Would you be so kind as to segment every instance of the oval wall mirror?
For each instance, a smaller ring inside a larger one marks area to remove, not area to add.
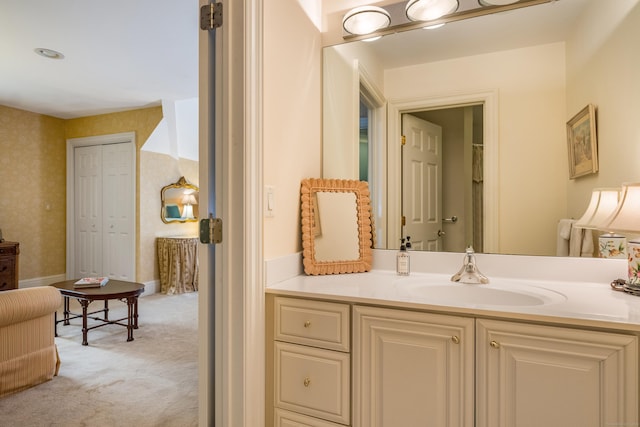
[[[161,218],[164,223],[175,223],[194,222],[198,220],[198,212],[199,190],[197,186],[188,183],[183,176],[177,182],[163,187],[161,191]]]
[[[304,179],[301,186],[301,208],[303,248],[303,266],[306,274],[314,275],[365,272],[371,269],[372,259],[371,208],[369,191],[367,182],[352,180],[324,179]]]

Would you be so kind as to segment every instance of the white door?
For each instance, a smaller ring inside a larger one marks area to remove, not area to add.
[[[402,114],[402,130],[405,140],[402,150],[402,214],[405,221],[402,236],[411,236],[412,248],[421,250],[436,251],[442,251],[441,237],[442,223],[442,127],[407,114]]]
[[[134,274],[135,258],[133,241],[135,224],[133,194],[133,163],[131,143],[83,146],[74,148],[74,197],[75,229],[74,244],[75,269],[74,277],[103,276],[130,281],[135,280]]]
[[[75,260],[75,270],[74,277],[85,277],[98,276],[102,274],[102,193],[102,151],[101,146],[84,146],[75,148],[74,153],[75,172],[74,181],[75,207],[75,234],[74,238],[75,246],[74,256]]]
[[[132,182],[133,160],[131,154],[130,142],[123,144],[111,144],[102,146],[103,170],[102,190],[103,210],[103,261],[102,268],[103,274],[112,278],[129,281],[135,281],[132,259],[135,260],[134,247],[134,227],[135,223],[133,201],[134,188]]]

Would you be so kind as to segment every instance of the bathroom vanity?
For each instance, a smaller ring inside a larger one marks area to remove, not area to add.
[[[637,425],[639,418],[639,379],[640,298],[611,290],[608,283],[553,281],[538,278],[518,279],[490,276],[490,285],[466,285],[449,282],[450,275],[439,273],[414,273],[405,279],[388,270],[376,270],[366,273],[320,277],[298,276],[272,284],[267,289],[267,425],[284,426],[485,426],[582,426]]]

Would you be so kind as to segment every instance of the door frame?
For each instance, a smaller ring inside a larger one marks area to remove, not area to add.
[[[499,145],[498,96],[497,90],[486,90],[488,91],[467,92],[416,99],[393,99],[388,101],[388,133],[387,156],[388,174],[387,179],[388,185],[387,192],[388,196],[387,205],[387,238],[390,245],[389,249],[396,249],[400,241],[400,227],[396,227],[400,222],[402,209],[401,200],[401,146],[400,139],[402,128],[402,114],[423,110],[458,107],[482,103],[484,107],[483,124],[484,162],[483,166],[484,178],[484,210],[485,214],[483,219],[484,233],[484,252],[491,253],[497,253],[499,248]]]
[[[136,202],[137,198],[136,178],[136,149],[135,132],[126,132],[122,133],[76,138],[67,139],[66,156],[66,258],[66,279],[74,279],[75,263],[75,188],[74,184],[75,170],[74,151],[76,147],[102,145],[121,143],[130,143],[131,154],[132,158],[131,183],[134,189],[132,196],[131,205],[133,208],[133,213],[132,218],[137,218],[137,206]],[[132,253],[137,255],[136,248],[138,239],[136,221],[133,222],[133,234],[135,237],[132,241]],[[132,270],[134,278],[136,275],[136,262],[137,256],[134,256]]]

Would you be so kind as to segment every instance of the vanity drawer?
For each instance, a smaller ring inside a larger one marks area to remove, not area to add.
[[[280,409],[275,409],[275,417],[274,426],[277,427],[342,427],[342,425],[316,418]]]
[[[277,340],[348,352],[350,347],[350,330],[349,326],[350,314],[349,306],[345,304],[277,297],[275,301],[275,339]]]
[[[350,421],[350,354],[281,342],[275,342],[275,404],[276,408],[286,409],[315,417],[348,425]]]

